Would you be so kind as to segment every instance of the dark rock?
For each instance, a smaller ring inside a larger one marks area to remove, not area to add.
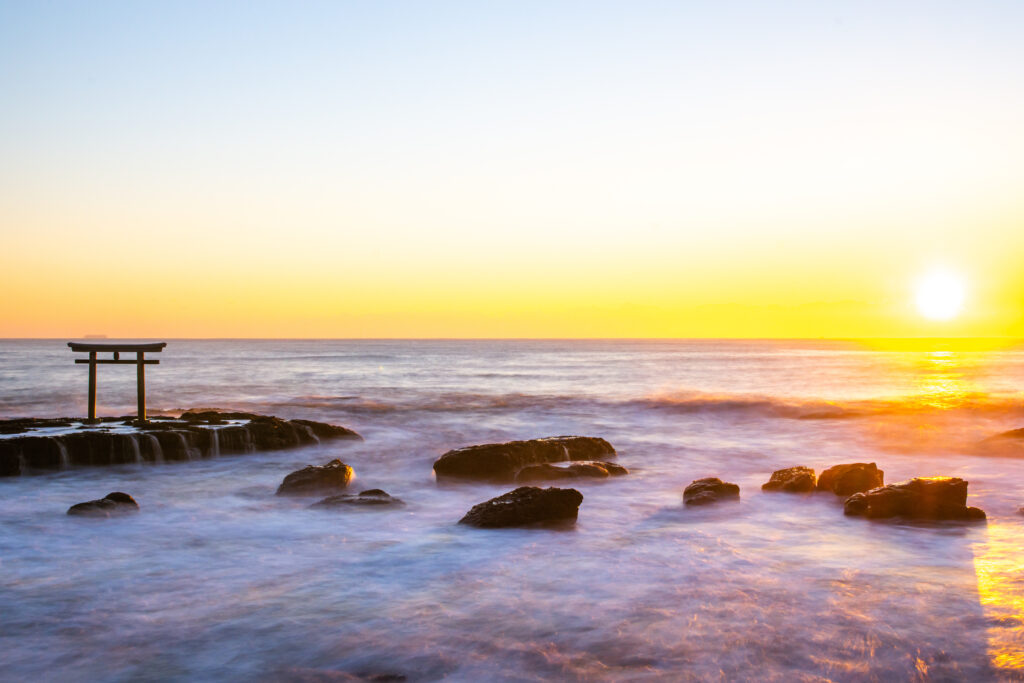
[[[121,492],[111,492],[104,498],[73,505],[67,510],[67,515],[98,517],[110,517],[123,514],[138,512],[139,507],[136,501],[128,494]]]
[[[999,439],[1019,439],[1024,440],[1024,428],[1018,428],[997,434],[988,438]]]
[[[528,465],[543,463],[600,459],[615,456],[615,451],[609,443],[602,438],[575,436],[561,436],[530,440],[472,446],[448,451],[434,463],[433,468],[438,477],[469,478],[499,482],[513,481],[517,472]]]
[[[120,433],[111,430],[116,426],[134,424],[134,417],[103,418],[95,424],[84,425],[73,431],[55,435],[43,435],[31,431],[41,427],[72,427],[74,422],[66,418],[55,420],[20,419],[0,422],[0,433],[6,429],[16,437],[0,439],[0,476],[15,476],[31,471],[59,470],[71,466],[98,466],[145,462],[186,461],[200,458],[296,447],[330,439],[362,439],[359,435],[347,428],[305,420],[288,420],[255,414],[209,411],[190,411],[177,418],[158,417],[140,426],[139,431]],[[240,425],[228,421],[243,421]]]
[[[966,505],[968,482],[960,478],[948,477],[913,478],[912,479],[854,494],[845,501],[844,510],[846,515],[874,518],[904,517],[933,520],[981,520],[987,517],[982,510]]]
[[[802,492],[809,492],[815,490],[816,479],[814,469],[802,466],[797,466],[773,472],[768,482],[762,485],[762,490],[767,491]]]
[[[683,496],[685,505],[702,505],[716,502],[722,500],[739,498],[740,490],[737,484],[724,482],[718,478],[703,478],[694,481],[684,489]]]
[[[302,419],[292,419],[291,423],[303,426],[308,427],[316,437],[323,439],[330,439],[337,438],[344,439],[363,440],[363,437],[351,429],[335,425]]]
[[[875,463],[853,463],[833,466],[823,471],[818,478],[817,491],[831,491],[837,495],[846,496],[883,486],[884,482],[884,472],[878,469]]]
[[[311,507],[363,506],[367,507],[380,506],[391,506],[398,507],[406,505],[403,500],[391,496],[380,489],[372,489],[361,492],[357,495],[351,494],[339,494],[328,497],[314,503]]]
[[[492,528],[529,525],[545,522],[576,520],[583,495],[575,489],[520,487],[512,491],[472,507],[458,523],[485,528]]]
[[[621,476],[629,473],[625,467],[613,463],[598,461],[583,461],[573,463],[567,466],[559,466],[548,464],[529,465],[518,472],[515,478],[516,483],[526,483],[540,481],[579,478],[607,478],[611,476]]]
[[[353,469],[336,458],[324,466],[310,465],[287,475],[277,490],[276,495],[310,495],[335,490],[344,489],[352,479]]]

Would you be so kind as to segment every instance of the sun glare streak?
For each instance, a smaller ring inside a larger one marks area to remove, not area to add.
[[[975,547],[974,562],[980,603],[991,625],[988,630],[988,649],[993,666],[1000,670],[1018,672],[1024,669],[1024,584],[1020,579],[1024,570],[1019,551],[1023,540],[1018,525],[997,524],[990,521],[986,528],[987,541]]]

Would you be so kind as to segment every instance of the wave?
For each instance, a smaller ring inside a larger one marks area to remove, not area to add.
[[[1024,397],[1017,395],[966,394],[946,395],[927,394],[892,398],[833,400],[739,394],[711,394],[700,392],[679,392],[636,398],[616,398],[580,395],[510,393],[496,394],[465,392],[433,392],[409,391],[401,394],[380,397],[313,395],[290,398],[278,397],[256,404],[340,411],[351,414],[500,412],[526,410],[589,412],[616,409],[631,409],[672,413],[681,415],[698,414],[742,415],[793,420],[848,420],[888,416],[909,416],[936,413],[992,416],[1024,416]]]

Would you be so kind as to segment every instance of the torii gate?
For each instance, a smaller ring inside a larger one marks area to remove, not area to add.
[[[144,368],[146,364],[158,364],[160,360],[145,360],[145,352],[161,352],[166,345],[166,342],[133,344],[87,343],[67,342],[73,352],[89,352],[89,359],[75,359],[76,364],[89,364],[88,422],[96,422],[96,377],[98,364],[137,364],[137,389],[138,423],[146,423],[145,390],[145,375]],[[123,360],[119,358],[121,352],[136,352],[136,358]],[[113,352],[113,359],[97,359],[97,352]]]

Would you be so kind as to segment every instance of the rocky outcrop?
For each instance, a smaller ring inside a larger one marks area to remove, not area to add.
[[[343,489],[347,487],[353,476],[353,469],[336,458],[323,466],[310,465],[287,475],[277,490],[276,495],[310,495]]]
[[[138,512],[139,508],[138,504],[129,494],[121,492],[112,492],[103,498],[73,505],[68,509],[67,514],[74,516],[102,517],[107,518],[114,516]]]
[[[950,477],[930,477],[913,479],[853,494],[845,501],[844,510],[846,515],[880,518],[902,517],[931,520],[984,520],[986,516],[982,509],[966,506],[968,482],[960,478]]]
[[[875,463],[853,463],[833,466],[823,471],[818,478],[817,491],[829,491],[841,496],[846,496],[883,486],[884,482],[884,472],[878,469]]]
[[[583,500],[582,494],[574,489],[521,487],[500,496],[472,507],[458,523],[485,528],[524,526],[548,522],[576,521],[579,506]]]
[[[802,466],[798,466],[774,471],[769,481],[762,485],[762,491],[805,492],[809,492],[815,490],[816,480],[814,469]]]
[[[0,476],[14,476],[25,473],[58,470],[73,466],[97,466],[149,462],[181,461],[288,448],[312,444],[329,439],[362,439],[357,433],[343,427],[304,420],[289,420],[253,414],[210,411],[189,411],[176,418],[154,418],[142,427],[132,428],[132,418],[108,418],[89,425],[63,418],[59,420],[14,420],[0,423],[0,433],[16,434],[0,439]],[[61,427],[67,430],[53,435],[37,432],[44,427]]]
[[[372,489],[361,492],[357,495],[353,494],[339,494],[327,497],[309,506],[316,508],[353,507],[378,507],[382,506],[395,507],[401,507],[405,505],[404,501],[391,496],[381,489]]]
[[[684,505],[703,505],[717,502],[721,500],[738,499],[740,492],[739,486],[733,483],[724,482],[718,478],[703,478],[694,481],[684,489],[683,495]]]
[[[441,456],[432,466],[438,478],[462,478],[501,482],[512,482],[519,471],[529,465],[545,463],[602,459],[616,456],[615,451],[609,443],[601,438],[577,436],[560,436],[537,439],[471,446],[449,451]]]
[[[567,466],[558,466],[550,464],[529,465],[518,472],[515,478],[516,483],[526,483],[566,479],[585,478],[598,478],[603,479],[612,476],[621,476],[629,473],[625,467],[614,463],[599,461],[583,461],[573,463]]]

